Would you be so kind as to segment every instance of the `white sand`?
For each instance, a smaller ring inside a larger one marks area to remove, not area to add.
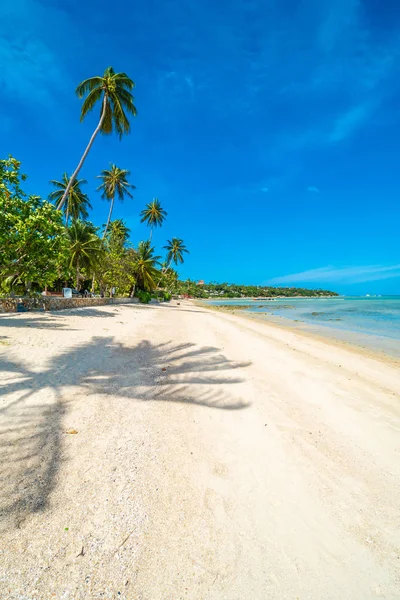
[[[180,306],[141,307],[132,305],[86,309],[50,314],[21,314],[0,317],[1,400],[0,445],[1,486],[0,565],[0,598],[15,600],[122,598],[140,600],[293,600],[400,599],[400,377],[398,365],[363,356],[337,346],[237,316],[216,313],[182,302]],[[75,428],[77,435],[64,433]]]

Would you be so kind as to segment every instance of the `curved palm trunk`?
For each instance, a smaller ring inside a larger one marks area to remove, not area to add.
[[[67,207],[66,216],[66,226],[68,229],[69,215],[69,210]]]
[[[57,207],[58,211],[62,208],[68,195],[73,183],[82,167],[85,160],[92,146],[95,139],[101,128],[104,121],[108,96],[105,94],[104,96],[101,115],[100,120],[94,132],[91,137],[88,145],[76,169],[72,175],[70,179],[66,189]]]
[[[111,200],[111,203],[108,218],[105,229],[103,235],[102,239],[104,240],[108,229],[112,214],[114,203],[114,195]]]
[[[150,242],[152,241],[153,227],[151,227],[150,230],[149,242]]]

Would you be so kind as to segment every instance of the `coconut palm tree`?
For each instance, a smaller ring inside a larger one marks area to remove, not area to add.
[[[82,106],[80,120],[84,121],[85,116],[101,101],[100,119],[97,126],[93,133],[81,159],[70,180],[57,208],[61,209],[67,198],[69,191],[83,164],[98,133],[110,134],[115,130],[121,139],[123,135],[130,133],[130,124],[126,113],[136,117],[137,112],[134,103],[134,98],[130,92],[136,84],[124,73],[116,73],[112,67],[108,67],[102,76],[95,76],[81,82],[76,89],[76,93],[80,99],[85,98]]]
[[[138,288],[147,291],[153,291],[156,287],[156,279],[159,273],[157,267],[159,264],[160,256],[154,256],[154,247],[152,247],[149,241],[139,243],[136,254],[134,266],[134,273],[136,280],[136,284]]]
[[[70,217],[74,221],[78,219],[85,220],[88,216],[88,209],[92,209],[88,196],[81,190],[81,185],[87,183],[87,181],[83,179],[79,180],[75,179],[69,190],[67,201],[64,203],[62,208],[64,213],[67,227],[68,227],[69,219]],[[51,180],[50,182],[56,189],[49,194],[49,198],[57,207],[69,184],[70,179],[68,177],[67,173],[64,173],[61,181],[55,180]]]
[[[103,234],[103,239],[105,238],[109,225],[114,205],[115,196],[117,195],[121,202],[123,201],[125,195],[131,198],[133,197],[128,188],[137,189],[133,185],[128,182],[127,178],[130,174],[129,170],[121,169],[114,164],[111,164],[111,168],[102,171],[101,175],[97,177],[102,179],[103,183],[96,189],[102,190],[102,197],[110,201],[111,201],[108,219]]]
[[[110,222],[106,236],[108,240],[117,240],[121,245],[125,245],[129,238],[130,234],[130,230],[127,226],[124,220],[120,219],[117,219]]]
[[[154,198],[151,202],[147,204],[145,209],[140,213],[141,219],[141,223],[145,222],[150,228],[150,235],[149,240],[151,243],[153,229],[159,226],[161,227],[167,215],[167,213],[162,207],[158,199]]]
[[[184,244],[182,239],[173,237],[172,240],[167,240],[167,245],[162,248],[167,249],[167,257],[166,262],[167,260],[168,265],[165,270],[167,270],[170,268],[172,261],[176,265],[184,263],[183,253],[189,253],[189,252]]]
[[[79,290],[79,268],[86,268],[89,272],[93,271],[100,257],[103,250],[102,243],[96,233],[96,229],[92,223],[84,222],[80,220],[75,220],[67,231],[67,238],[69,242],[70,256],[70,268],[75,268],[76,278],[76,289]]]

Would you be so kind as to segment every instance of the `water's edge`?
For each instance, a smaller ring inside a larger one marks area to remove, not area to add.
[[[221,310],[231,312],[255,319],[260,319],[267,322],[311,334],[334,341],[343,342],[359,348],[398,359],[400,358],[400,296],[373,298],[353,297],[307,299],[287,298],[280,300],[225,299],[201,301],[201,304]]]

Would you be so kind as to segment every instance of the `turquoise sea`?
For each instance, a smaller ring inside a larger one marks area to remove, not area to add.
[[[255,313],[262,317],[282,324],[289,323],[297,327],[314,331],[316,333],[352,343],[400,357],[400,296],[366,296],[358,297],[313,298],[312,299],[292,298],[269,300],[238,299],[232,300],[223,299],[219,300],[210,300],[206,302],[215,305],[235,305],[248,306],[247,312]]]

